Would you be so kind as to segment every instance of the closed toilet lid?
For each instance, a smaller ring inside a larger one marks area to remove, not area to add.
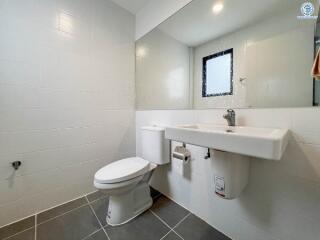
[[[113,183],[117,183],[131,179],[142,175],[149,171],[149,162],[141,158],[137,157],[132,157],[134,158],[129,158],[117,161],[110,164],[102,168],[98,171],[96,172],[95,177],[95,181],[102,184]]]

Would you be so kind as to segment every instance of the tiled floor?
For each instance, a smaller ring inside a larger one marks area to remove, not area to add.
[[[188,211],[159,193],[152,189],[152,195],[154,202],[153,207],[132,221],[124,225],[116,227],[108,226],[105,219],[108,202],[108,198],[99,192],[92,193],[84,197],[68,203],[13,224],[0,229],[0,240],[7,240],[161,240],[225,240],[230,239]]]

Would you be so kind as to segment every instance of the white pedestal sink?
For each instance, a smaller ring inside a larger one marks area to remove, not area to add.
[[[259,128],[251,127],[241,127],[243,126],[230,127],[221,125],[205,124],[194,124],[192,125],[184,125],[172,127],[167,127],[165,131],[165,137],[171,140],[188,143],[190,144],[233,153],[272,160],[280,160],[288,143],[288,129]]]

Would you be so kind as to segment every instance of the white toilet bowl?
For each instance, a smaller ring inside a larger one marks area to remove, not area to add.
[[[131,220],[152,206],[152,199],[150,195],[149,181],[153,171],[157,165],[149,162],[141,158],[136,157],[120,160],[112,163],[101,169],[95,174],[94,186],[101,191],[109,195],[109,205],[106,217],[107,223],[112,226],[115,226],[124,224]]]
[[[169,153],[170,146],[169,141],[165,139],[165,129],[160,127],[152,126],[154,127],[142,127],[141,132],[142,158],[136,157],[120,160],[112,163],[102,168],[96,172],[94,179],[94,186],[101,191],[109,195],[109,206],[106,212],[107,223],[112,226],[116,226],[126,223],[140,214],[152,206],[152,200],[148,183],[152,175],[154,169],[159,165],[167,164],[170,162]]]

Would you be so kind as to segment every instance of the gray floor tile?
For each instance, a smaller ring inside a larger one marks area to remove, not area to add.
[[[159,240],[163,236],[171,230],[165,225],[156,217],[149,211],[147,211],[133,220],[128,223],[121,226],[112,227],[107,225],[105,228],[111,240]]]
[[[108,198],[102,198],[104,199],[100,199],[91,203],[90,204],[94,210],[100,222],[103,226],[105,226],[107,225],[106,218],[108,209],[108,205],[109,203]]]
[[[33,216],[31,217],[30,217],[20,221],[4,227],[2,228],[0,228],[0,239],[2,239],[6,238],[23,231],[27,229],[31,228],[35,226],[35,217]]]
[[[155,200],[151,210],[156,214],[163,220],[171,227],[173,227],[186,216],[189,214],[189,211],[164,196],[162,196]]]
[[[101,192],[102,191],[98,191],[91,193],[87,195],[88,201],[91,202],[92,202],[99,199],[107,197],[107,195],[106,194]]]
[[[23,232],[19,233],[18,234],[8,238],[5,240],[34,240],[35,238],[35,229],[33,228],[28,230],[27,230]]]
[[[173,232],[170,232],[167,236],[162,239],[165,240],[184,240],[178,236],[178,235]]]
[[[37,240],[79,240],[84,238],[94,232],[100,229],[100,226],[96,218],[88,205],[87,205],[67,213],[63,215],[48,221],[37,226]]]
[[[104,231],[102,230],[99,231],[92,235],[84,239],[87,240],[108,240],[108,239]]]
[[[232,240],[223,234],[215,229],[199,218],[192,214],[191,214],[180,224],[174,229],[178,234],[182,236],[184,240],[196,240],[194,239],[201,240]]]
[[[87,204],[87,202],[85,198],[81,198],[75,200],[59,206],[54,208],[38,214],[37,217],[37,222],[38,224],[48,220],[52,218],[56,217],[64,213],[72,210],[79,207]]]

